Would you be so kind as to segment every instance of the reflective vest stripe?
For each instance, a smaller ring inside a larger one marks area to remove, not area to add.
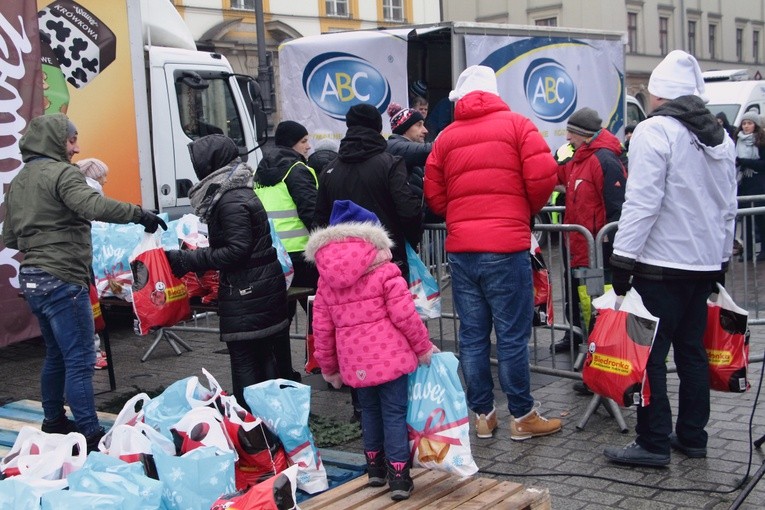
[[[271,186],[264,186],[258,183],[253,184],[254,191],[261,201],[269,217],[273,220],[276,231],[288,252],[298,252],[303,250],[308,240],[308,230],[298,215],[296,205],[290,194],[285,182],[286,178],[295,166],[302,164],[310,171],[318,188],[318,182],[314,170],[297,160],[288,170],[281,182]]]

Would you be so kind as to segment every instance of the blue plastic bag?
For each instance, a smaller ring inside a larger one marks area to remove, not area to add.
[[[272,246],[276,249],[278,259],[282,267],[286,282],[286,285],[289,290],[294,276],[294,268],[289,254],[283,244],[277,233],[273,220],[269,218],[268,220],[272,242]]]
[[[73,509],[84,510],[102,510],[106,508],[117,510],[123,508],[124,498],[112,495],[105,495],[67,490],[48,492],[42,496],[41,506],[42,510],[69,510]]]
[[[409,288],[415,302],[415,306],[418,313],[422,319],[428,319],[439,318],[441,315],[441,306],[440,293],[438,284],[433,276],[409,243],[407,241],[406,246],[407,257],[409,268]]]
[[[0,509],[29,510],[40,510],[40,496],[36,494],[33,488],[27,484],[12,477],[4,480],[0,480]]]
[[[244,398],[254,415],[262,419],[271,431],[279,437],[292,464],[299,465],[297,481],[298,488],[310,494],[328,489],[328,483],[325,468],[322,463],[311,432],[308,426],[311,390],[310,386],[283,379],[275,379],[249,386],[244,389]]]
[[[123,498],[122,510],[152,510],[160,507],[162,499],[163,483],[146,476],[140,463],[128,463],[97,452],[89,454],[84,466],[79,470],[69,475],[68,480],[70,490],[91,493],[117,496]]]
[[[414,466],[443,471],[463,477],[470,476],[477,472],[478,468],[471,454],[468,411],[465,395],[458,374],[458,361],[453,353],[449,352],[433,353],[429,366],[419,365],[416,371],[409,375],[408,384],[409,403],[407,413],[407,424],[409,432],[409,442]]]
[[[160,448],[154,446],[153,453],[159,479],[164,485],[162,501],[165,508],[169,510],[208,510],[221,495],[236,492],[234,468],[236,457],[233,451],[224,452],[216,447],[200,447],[178,457],[169,455]]]
[[[201,385],[197,376],[188,377],[174,382],[159,395],[148,402],[144,408],[144,422],[158,431],[164,436],[172,440],[173,438],[170,428],[174,425],[190,410],[194,407],[206,406],[214,402],[221,393],[221,387],[212,375],[204,369],[201,370],[208,380],[208,387]]]

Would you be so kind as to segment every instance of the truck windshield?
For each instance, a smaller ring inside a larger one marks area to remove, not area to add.
[[[202,76],[206,83],[206,87],[192,87],[180,80],[176,80],[176,89],[182,130],[192,140],[211,134],[223,134],[231,138],[239,146],[245,146],[241,120],[228,80],[211,72],[209,76]]]
[[[706,104],[707,108],[713,115],[717,115],[719,113],[724,113],[730,123],[734,123],[739,111],[741,108],[741,104]]]

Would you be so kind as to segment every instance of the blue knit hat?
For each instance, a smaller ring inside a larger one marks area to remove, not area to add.
[[[329,223],[331,225],[336,225],[340,223],[357,222],[370,222],[376,224],[380,224],[378,217],[372,212],[358,205],[350,200],[336,200],[333,205]]]

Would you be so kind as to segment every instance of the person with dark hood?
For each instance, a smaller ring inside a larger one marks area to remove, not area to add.
[[[346,115],[347,133],[340,143],[339,155],[331,167],[326,169],[319,178],[319,188],[314,217],[315,228],[328,226],[333,204],[337,200],[350,200],[375,214],[393,241],[392,259],[407,280],[409,275],[405,243],[409,242],[416,250],[421,240],[423,231],[421,197],[417,197],[408,184],[406,166],[403,159],[386,152],[387,144],[382,134],[382,116],[374,106],[367,104],[358,104],[350,108]]]
[[[25,165],[11,182],[5,197],[6,214],[2,230],[3,242],[7,248],[18,250],[24,253],[19,273],[21,291],[39,323],[46,350],[41,376],[41,394],[44,417],[42,431],[48,433],[80,432],[85,436],[88,451],[94,451],[104,433],[96,413],[92,381],[96,356],[94,344],[94,324],[89,294],[92,259],[91,220],[115,223],[140,223],[151,234],[160,226],[167,228],[163,220],[153,213],[135,205],[117,201],[103,196],[89,185],[79,167],[72,163],[72,157],[79,152],[78,135],[75,125],[63,114],[52,114],[33,118],[20,141],[21,156]],[[64,408],[65,398],[74,417],[74,422],[68,419]]]
[[[243,389],[247,386],[280,376],[276,366],[275,351],[285,341],[289,347],[289,324],[287,312],[287,290],[283,272],[272,244],[267,214],[259,198],[252,192],[253,170],[240,160],[237,145],[225,135],[208,135],[189,143],[189,149],[194,170],[200,181],[191,188],[189,195],[192,206],[200,221],[208,225],[209,247],[191,251],[171,250],[166,252],[174,275],[180,277],[191,271],[200,272],[212,269],[220,271],[218,302],[220,340],[226,343],[230,357],[233,393],[239,403],[244,406]]]
[[[705,87],[699,64],[693,56],[681,50],[673,50],[652,72],[648,83],[652,113],[636,127],[630,146],[630,171],[611,258],[613,290],[623,296],[632,286],[638,292],[646,309],[660,319],[646,368],[646,376],[650,389],[650,403],[637,408],[636,440],[626,446],[605,448],[606,459],[623,464],[650,466],[664,466],[670,463],[671,448],[691,458],[706,458],[708,434],[705,429],[710,415],[710,389],[707,355],[703,341],[707,320],[707,299],[724,276],[732,251],[736,211],[735,148],[733,142],[705,106],[704,95]],[[673,433],[671,406],[667,393],[667,358],[671,346],[679,378],[678,413]]]
[[[306,262],[303,256],[303,251],[313,224],[314,209],[316,202],[318,181],[314,170],[306,164],[306,157],[311,149],[306,128],[297,122],[287,120],[279,123],[275,132],[275,148],[267,153],[258,165],[254,179],[254,190],[274,224],[277,233],[292,261],[294,270],[292,286],[297,287],[315,289],[318,281],[318,273],[315,266]],[[277,362],[283,377],[299,381],[301,375],[292,369],[291,350],[277,348]],[[297,304],[294,300],[288,303],[290,321],[294,316]],[[300,302],[303,309],[307,311],[307,301],[303,298]]]

